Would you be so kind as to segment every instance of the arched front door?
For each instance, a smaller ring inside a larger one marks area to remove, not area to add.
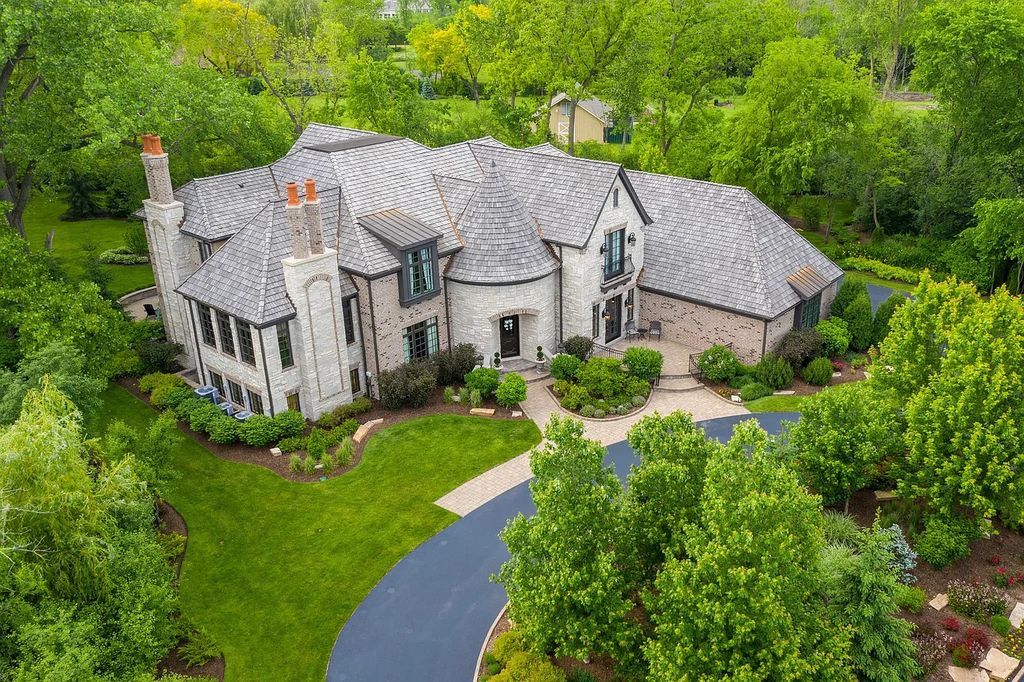
[[[500,345],[500,353],[502,358],[520,356],[519,315],[513,315],[500,318],[499,323]]]

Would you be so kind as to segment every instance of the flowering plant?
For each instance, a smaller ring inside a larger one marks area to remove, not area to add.
[[[834,371],[841,372],[845,369],[846,365],[844,361],[836,359],[832,359],[832,363]]]
[[[999,566],[996,571],[993,577],[993,582],[996,586],[1004,588],[1012,587],[1020,583],[1024,582],[1024,572],[1019,571],[1015,573],[1009,573],[1005,566]]]
[[[1002,563],[1002,559],[1000,555],[993,555],[988,560],[990,564],[994,566],[998,566]]]
[[[941,622],[942,626],[947,630],[952,631],[959,631],[961,624],[959,620],[954,616],[951,615],[944,618]]]

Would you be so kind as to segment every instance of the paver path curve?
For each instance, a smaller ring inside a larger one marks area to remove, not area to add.
[[[328,682],[469,682],[473,676],[479,651],[488,628],[507,600],[503,586],[489,581],[509,555],[498,535],[499,531],[518,513],[531,514],[535,511],[527,483],[520,484],[469,514],[419,546],[394,566],[355,611],[336,640],[327,671]],[[777,433],[783,420],[796,421],[797,413],[761,413],[752,415],[739,415],[698,422],[713,439],[728,440],[736,423],[755,417],[769,433]],[[609,445],[606,460],[623,479],[636,459],[626,442]]]

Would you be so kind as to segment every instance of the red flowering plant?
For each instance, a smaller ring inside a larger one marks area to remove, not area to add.
[[[961,624],[959,620],[955,616],[949,615],[941,621],[942,626],[947,630],[952,631],[959,631]]]
[[[1002,563],[1002,559],[1000,555],[993,555],[988,560],[990,564],[994,566],[998,566]]]
[[[841,372],[846,368],[846,363],[842,360],[836,359],[832,359],[832,364],[834,371]]]
[[[1018,571],[1015,573],[1011,573],[1003,566],[999,566],[996,571],[993,577],[993,582],[996,586],[1004,588],[1013,587],[1024,582],[1024,572]]]
[[[949,643],[954,665],[961,667],[970,667],[975,665],[983,659],[990,646],[989,636],[982,629],[975,627],[969,627],[962,637]]]

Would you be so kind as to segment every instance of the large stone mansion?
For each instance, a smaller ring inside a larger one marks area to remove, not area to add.
[[[624,336],[627,326],[662,322],[663,337],[700,351],[714,343],[730,343],[744,360],[755,361],[791,329],[813,325],[827,310],[843,272],[746,189],[624,169],[616,164],[570,157],[551,145],[515,150],[489,137],[434,149],[403,138],[316,124],[308,126],[287,155],[270,165],[192,181],[174,190],[158,136],[145,136],[143,158],[150,195],[143,210],[167,336],[185,347],[185,363],[235,405],[268,415],[291,407],[311,418],[374,389],[380,372],[468,341],[484,358],[536,358],[538,345],[551,356],[570,335],[585,335],[604,345]]]

